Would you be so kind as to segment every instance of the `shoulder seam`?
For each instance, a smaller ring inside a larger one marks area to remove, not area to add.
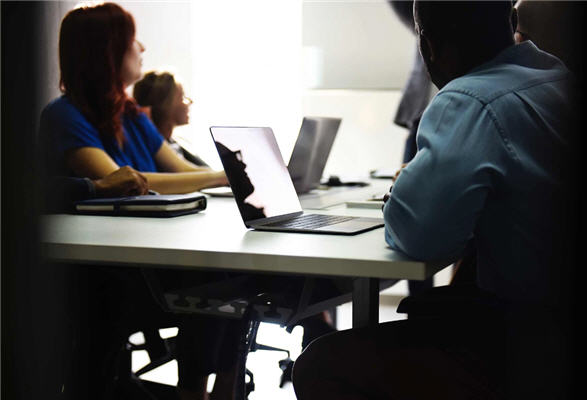
[[[497,116],[490,103],[484,101],[478,96],[473,93],[469,92],[465,90],[454,90],[452,89],[439,93],[440,96],[444,93],[457,93],[465,95],[478,101],[482,106],[482,110],[486,111],[493,124],[506,148],[508,152],[515,161],[519,163],[519,158],[509,139],[506,134],[505,130],[501,126],[498,121]]]
[[[448,90],[443,90],[439,92],[438,92],[437,96],[442,96],[443,94],[454,93],[462,94],[463,95],[474,98],[476,100],[484,106],[488,103],[487,102],[483,100],[480,96],[475,93],[469,91],[465,89],[446,89]]]
[[[447,89],[449,90],[444,90],[438,93],[437,96],[442,96],[440,95],[451,93],[456,93],[467,96],[473,98],[483,105],[484,107],[487,103],[487,102],[479,96],[476,94],[465,89]]]

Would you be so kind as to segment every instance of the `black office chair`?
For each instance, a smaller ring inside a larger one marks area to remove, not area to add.
[[[175,387],[169,385],[142,380],[141,376],[175,359],[176,359],[175,347],[176,337],[162,339],[157,329],[146,329],[142,331],[144,338],[144,343],[140,344],[135,344],[128,341],[125,348],[126,353],[125,358],[127,369],[131,371],[129,379],[144,388],[159,400],[176,398]],[[132,372],[131,363],[133,351],[146,351],[148,355],[150,362],[136,371]],[[253,339],[250,349],[248,353],[260,350],[286,352],[288,361],[290,358],[290,354],[289,350],[279,348],[259,343]],[[255,389],[254,376],[250,369],[245,369],[245,373],[248,379],[245,379],[245,394],[246,398]]]
[[[250,352],[260,350],[283,351],[288,356],[280,365],[284,370],[288,363],[289,351],[256,343],[257,330],[261,321],[275,323],[288,328],[295,326],[303,319],[352,300],[353,278],[316,278],[243,273],[219,274],[220,280],[209,279],[193,285],[180,288],[163,286],[155,270],[143,270],[143,274],[154,298],[164,311],[178,313],[199,313],[240,319],[246,322],[240,342],[237,370],[239,374],[238,381],[243,383],[243,390],[237,391],[237,399],[244,400],[254,388],[253,374],[246,370],[246,359]],[[150,370],[172,356],[165,356],[161,359],[153,358],[154,364],[145,368]],[[380,283],[382,289],[391,285],[393,281]],[[165,347],[172,349],[171,340]],[[249,376],[248,383],[244,376]]]
[[[255,386],[253,373],[245,367],[248,353],[260,350],[285,352],[289,360],[290,354],[288,350],[257,343],[256,338],[258,328],[261,320],[268,320],[272,322],[283,319],[283,309],[272,306],[272,297],[262,293],[263,282],[252,283],[251,276],[237,275],[222,280],[209,282],[187,289],[163,289],[156,272],[147,269],[143,274],[145,280],[155,299],[164,310],[170,312],[196,312],[206,314],[224,316],[228,318],[240,318],[248,322],[242,336],[238,359],[239,382],[244,382],[244,391],[237,393],[242,399],[246,399]],[[177,398],[174,386],[151,382],[141,379],[142,375],[176,358],[176,337],[161,339],[157,328],[141,329],[145,340],[141,345],[127,342],[121,362],[128,374],[124,378],[128,384],[134,384],[145,390],[159,400]],[[132,351],[146,350],[150,360],[148,364],[133,373],[131,366]],[[189,292],[190,296],[182,294]],[[234,293],[240,293],[235,298]]]

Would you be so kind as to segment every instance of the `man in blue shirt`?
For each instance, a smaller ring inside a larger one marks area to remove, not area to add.
[[[569,306],[575,238],[572,226],[575,206],[571,188],[574,166],[572,124],[576,115],[572,94],[573,77],[559,59],[536,48],[530,41],[514,46],[515,13],[510,2],[415,2],[414,10],[419,47],[432,81],[440,90],[422,116],[417,135],[418,154],[398,176],[384,207],[385,238],[389,246],[414,258],[447,265],[459,259],[468,245],[476,247],[478,285],[464,288],[453,287],[437,288],[419,298],[409,298],[399,307],[409,311],[411,319],[382,324],[377,327],[344,331],[318,340],[309,346],[295,363],[293,381],[298,399],[437,399],[568,398],[570,355],[567,314]],[[412,319],[414,309],[421,317]]]
[[[569,125],[576,112],[569,94],[573,83],[571,74],[557,58],[536,48],[532,41],[505,48],[489,61],[472,68],[463,76],[444,63],[432,62],[432,43],[419,25],[420,45],[435,84],[441,89],[423,115],[418,134],[418,153],[399,176],[384,208],[386,224],[386,240],[390,246],[420,260],[453,261],[459,257],[468,242],[474,238],[478,253],[479,285],[505,299],[556,302],[561,295],[555,275],[567,273],[561,267],[571,239],[558,229],[568,210],[567,184],[572,172],[569,168],[572,151]],[[459,56],[448,51],[444,57],[454,58]]]

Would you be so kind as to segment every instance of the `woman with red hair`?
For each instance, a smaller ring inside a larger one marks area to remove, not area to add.
[[[208,187],[227,185],[224,172],[216,172],[206,167],[199,167],[179,157],[162,137],[149,119],[125,93],[125,89],[141,77],[142,54],[146,48],[135,39],[135,24],[132,16],[116,4],[106,3],[98,6],[77,8],[69,12],[62,21],[59,42],[59,57],[61,73],[60,87],[64,95],[50,103],[45,109],[42,116],[42,127],[51,144],[50,158],[54,173],[72,175],[94,179],[101,178],[123,166],[128,165],[142,172],[147,179],[150,188],[161,193],[184,193],[196,191]]]
[[[184,193],[227,184],[224,172],[216,172],[206,167],[199,167],[178,156],[160,134],[147,116],[126,93],[125,89],[141,77],[141,55],[146,48],[135,39],[135,24],[132,16],[116,4],[107,3],[96,6],[76,8],[68,13],[62,21],[59,40],[60,86],[63,95],[50,103],[41,115],[41,133],[48,142],[47,153],[51,174],[65,176],[69,175],[99,179],[127,165],[141,172],[150,188],[162,193]],[[116,353],[135,327],[159,328],[165,325],[180,327],[176,343],[179,372],[178,394],[181,399],[207,399],[206,378],[199,373],[204,350],[211,346],[205,335],[223,337],[219,332],[226,323],[206,318],[205,331],[195,316],[180,317],[162,312],[154,302],[144,284],[140,271],[92,266],[73,277],[72,290],[79,290],[80,315],[76,327],[81,333],[76,355],[83,361],[72,363],[78,366],[73,385],[63,386],[74,393],[73,398],[112,398],[107,391],[125,391],[122,387],[106,388],[114,381]],[[231,374],[223,384],[214,384],[213,399],[233,399],[235,394],[234,377],[235,373],[235,356],[223,361]],[[238,338],[232,341],[215,341],[231,355],[237,354]],[[166,271],[165,281],[184,281],[186,277],[179,272]],[[201,279],[215,279],[211,272]]]

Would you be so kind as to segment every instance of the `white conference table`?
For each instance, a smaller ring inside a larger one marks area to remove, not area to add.
[[[352,236],[251,231],[244,226],[233,198],[208,198],[208,209],[197,214],[168,218],[115,217],[61,214],[43,216],[43,255],[50,261],[71,264],[113,265],[123,267],[151,267],[190,270],[234,271],[312,277],[353,277],[353,326],[363,326],[378,322],[379,288],[380,281],[423,280],[433,275],[444,267],[413,260],[389,248],[384,241],[384,227]],[[381,217],[381,211],[376,209],[350,208],[332,201],[333,206],[307,210],[318,213]],[[370,191],[377,191],[376,186],[355,191],[354,196],[362,196]]]

